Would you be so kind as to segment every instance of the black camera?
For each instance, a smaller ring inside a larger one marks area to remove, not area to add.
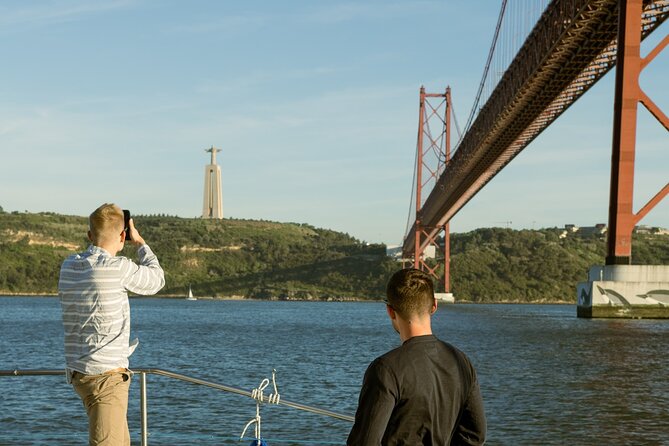
[[[130,229],[130,211],[128,210],[123,210],[124,218],[124,227],[126,235],[125,239],[127,240],[131,240]]]

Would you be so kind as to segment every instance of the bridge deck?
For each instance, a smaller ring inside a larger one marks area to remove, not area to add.
[[[436,235],[447,222],[490,180],[537,136],[615,65],[618,24],[618,0],[554,0],[546,9],[470,128],[425,202],[418,216],[422,228],[431,236]],[[669,17],[669,0],[645,0],[642,39],[648,35]],[[406,258],[414,254],[416,222],[404,241],[403,251]]]

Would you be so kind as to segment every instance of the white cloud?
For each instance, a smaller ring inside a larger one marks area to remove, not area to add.
[[[0,29],[8,30],[14,27],[37,26],[43,26],[55,23],[62,23],[81,19],[89,15],[125,8],[135,3],[135,0],[99,0],[95,1],[81,0],[57,0],[38,4],[31,3],[28,7],[26,2],[19,2],[20,7],[14,8],[0,5]]]
[[[291,81],[305,81],[341,73],[347,69],[340,67],[335,68],[322,66],[316,67],[286,70],[276,70],[266,71],[254,70],[242,76],[231,79],[221,79],[220,76],[201,83],[194,88],[195,92],[206,94],[216,94],[223,95],[237,92],[242,93],[262,85],[275,85],[280,82]]]
[[[230,16],[219,17],[191,23],[185,23],[174,26],[170,31],[180,33],[208,34],[213,33],[229,33],[233,34],[254,32],[266,26],[269,18],[261,15],[228,15]]]
[[[331,4],[323,3],[316,3],[321,7],[299,13],[294,16],[296,21],[302,21],[320,24],[335,24],[357,20],[387,20],[395,18],[402,18],[409,14],[424,15],[443,11],[447,8],[444,2],[431,1],[393,2],[388,1],[378,2],[373,2],[369,3],[351,2]]]

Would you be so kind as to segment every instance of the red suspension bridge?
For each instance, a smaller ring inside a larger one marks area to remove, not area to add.
[[[609,219],[606,265],[627,265],[631,263],[631,239],[634,226],[669,193],[669,182],[635,214],[633,210],[634,163],[638,104],[642,104],[665,129],[669,130],[669,118],[639,85],[639,75],[669,43],[666,33],[659,43],[643,57],[640,52],[641,41],[655,31],[669,16],[669,0],[554,0],[541,6],[540,16],[529,31],[513,30],[515,37],[525,31],[527,38],[518,44],[519,50],[509,50],[513,43],[504,42],[505,24],[519,22],[518,15],[526,18],[528,11],[522,8],[510,13],[504,0],[492,45],[476,100],[462,134],[451,152],[452,125],[453,117],[450,87],[444,93],[428,93],[421,87],[415,177],[412,207],[403,246],[403,258],[412,260],[414,267],[428,271],[437,277],[438,268],[429,266],[425,259],[427,250],[437,246],[437,240],[443,234],[444,259],[443,276],[439,277],[445,291],[450,292],[449,263],[449,222],[465,204],[515,157],[577,100],[615,66],[616,70]]]

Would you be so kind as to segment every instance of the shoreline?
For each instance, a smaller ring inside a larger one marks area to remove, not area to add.
[[[331,302],[383,302],[383,299],[371,299],[347,297],[335,298],[313,299],[285,298],[272,298],[266,299],[252,298],[236,295],[231,296],[209,296],[197,297],[196,300],[209,301],[246,301],[269,302],[322,302],[326,303]],[[570,302],[555,300],[545,300],[532,302],[503,300],[487,302],[478,302],[467,300],[457,300],[453,303],[449,303],[439,302],[441,306],[445,306],[461,304],[484,305],[488,304],[503,305],[575,305],[575,302]],[[0,292],[0,298],[58,298],[57,294],[25,293],[12,293]],[[158,295],[148,296],[132,295],[128,297],[132,300],[140,298],[155,299],[186,300],[186,296],[178,295]]]

